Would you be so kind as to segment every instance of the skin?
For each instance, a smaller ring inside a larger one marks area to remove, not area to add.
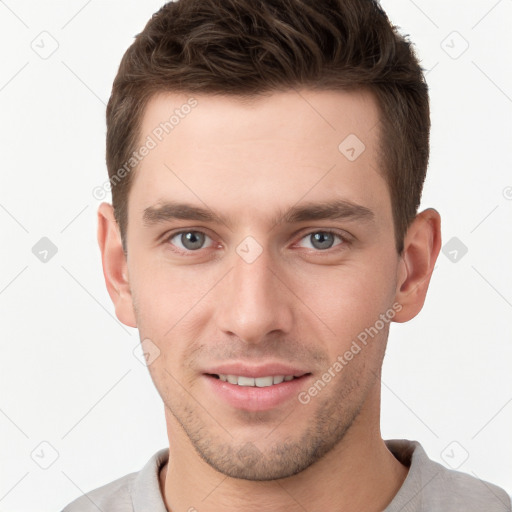
[[[376,323],[380,315],[399,305],[392,321],[407,322],[421,311],[441,243],[439,213],[432,208],[419,213],[407,232],[403,255],[396,253],[390,194],[380,169],[378,107],[371,93],[303,90],[273,93],[253,102],[242,102],[232,97],[196,95],[198,105],[139,163],[129,197],[127,241],[127,257],[124,253],[111,205],[103,202],[98,209],[98,235],[106,284],[120,322],[139,329],[141,340],[150,339],[161,353],[148,367],[164,405],[171,458],[159,475],[167,510],[229,511],[381,511],[390,503],[409,471],[388,450],[380,434],[380,373],[389,331],[389,322],[307,405],[294,398],[272,409],[255,413],[229,405],[211,391],[202,372],[208,366],[230,361],[260,362],[273,361],[296,364],[312,374],[303,381],[306,392],[349,347],[358,334]],[[372,210],[374,219],[305,220],[294,224],[280,222],[278,214],[295,205],[341,198]],[[226,223],[172,219],[146,227],[143,221],[143,211],[171,199],[207,208],[225,216]],[[142,121],[141,141],[189,97],[167,93],[152,97]],[[337,147],[350,134],[356,134],[367,149],[354,161],[349,161]],[[260,256],[248,264],[235,249],[249,235],[263,248]],[[199,250],[174,234],[181,229],[207,234]],[[311,235],[327,230],[337,232],[325,249]]]

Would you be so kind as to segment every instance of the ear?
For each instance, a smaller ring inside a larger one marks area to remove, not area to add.
[[[137,327],[133,304],[131,291],[129,285],[127,266],[127,260],[123,250],[119,228],[114,216],[112,205],[107,203],[101,203],[98,209],[98,229],[97,233],[98,243],[101,251],[103,271],[107,289],[111,299],[114,305],[117,318],[124,324],[130,327]]]
[[[399,262],[397,286],[395,301],[403,307],[392,320],[396,322],[405,322],[415,317],[421,310],[423,306],[431,277],[441,246],[441,219],[439,213],[434,208],[429,208],[418,214],[410,226],[404,240],[404,250]]]

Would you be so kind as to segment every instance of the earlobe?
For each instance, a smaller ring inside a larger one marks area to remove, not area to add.
[[[441,219],[439,214],[435,209],[429,208],[418,214],[408,229],[404,242],[404,250],[399,265],[397,287],[395,299],[403,307],[393,319],[397,322],[405,322],[415,317],[421,310],[423,306],[431,277],[441,246]]]
[[[131,291],[129,285],[127,263],[126,257],[123,250],[121,238],[118,225],[115,219],[112,205],[105,203],[101,203],[98,209],[98,226],[97,237],[102,259],[103,272],[107,289],[111,299],[114,305],[117,318],[124,324],[131,327],[137,327],[136,322]]]

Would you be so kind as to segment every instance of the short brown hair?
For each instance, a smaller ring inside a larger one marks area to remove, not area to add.
[[[303,87],[320,90],[351,90],[365,88],[374,94],[379,105],[381,161],[382,173],[388,183],[392,205],[397,253],[402,254],[404,237],[411,222],[417,214],[428,163],[430,122],[428,90],[423,73],[411,44],[392,24],[376,0],[179,0],[166,4],[155,13],[123,56],[107,107],[106,161],[112,190],[112,199],[115,215],[126,252],[127,204],[133,173],[123,173],[123,180],[116,174],[137,147],[144,110],[150,98],[159,92],[222,94],[250,98],[269,92]]]

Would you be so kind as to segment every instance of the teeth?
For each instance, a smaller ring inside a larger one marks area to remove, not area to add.
[[[267,376],[269,377],[264,377],[256,378],[254,379],[256,387],[267,387],[273,385],[273,377],[271,376]],[[239,382],[240,384],[240,380],[239,378]]]
[[[232,384],[238,384],[238,377],[237,377],[233,375],[227,375],[226,377],[228,382]]]
[[[241,376],[240,376],[237,378],[238,382],[237,382],[239,386],[254,386],[255,384],[255,379],[253,378]]]
[[[241,386],[258,387],[269,387],[269,386],[282,383],[284,381],[290,381],[294,379],[294,375],[282,376],[284,375],[276,376],[269,376],[254,378],[250,377],[242,376],[229,375],[219,374],[219,379],[222,381]]]

